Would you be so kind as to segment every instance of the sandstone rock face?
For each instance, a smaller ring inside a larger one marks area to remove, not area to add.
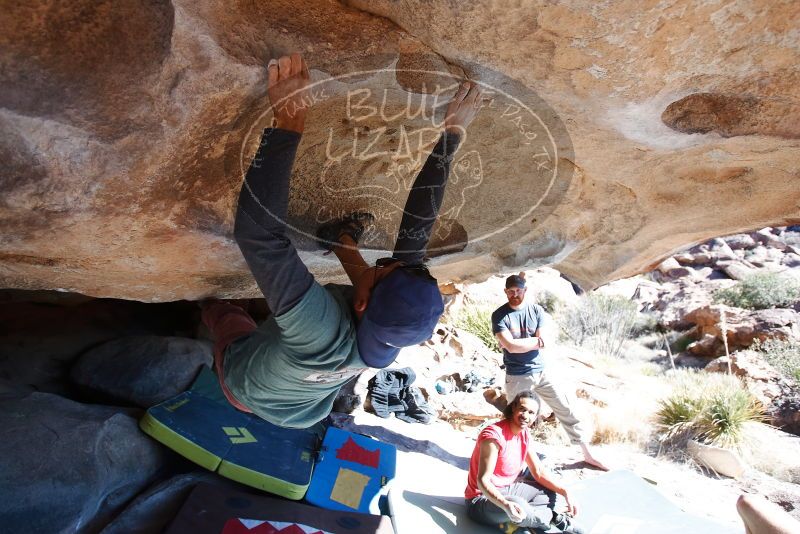
[[[646,271],[683,246],[723,234],[800,221],[800,191],[796,166],[800,51],[794,33],[800,22],[798,2],[703,3],[691,2],[526,2],[502,7],[488,0],[464,3],[421,0],[224,2],[208,0],[54,3],[35,0],[0,13],[0,157],[4,163],[0,179],[0,287],[65,290],[148,301],[257,296],[256,287],[231,237],[233,213],[242,177],[263,126],[269,123],[264,66],[271,57],[297,50],[306,55],[319,90],[295,166],[289,219],[304,258],[323,282],[343,276],[332,258],[323,258],[307,237],[321,220],[356,208],[380,214],[371,259],[391,247],[409,182],[435,137],[431,114],[408,114],[422,106],[432,113],[437,95],[464,73],[495,91],[493,103],[481,112],[457,156],[433,250],[433,271],[442,281],[475,279],[497,271],[551,264],[585,287]]]
[[[722,337],[722,317],[725,313],[726,335],[729,351],[750,347],[756,339],[762,341],[773,338],[784,340],[789,339],[800,340],[800,314],[791,309],[770,309],[750,311],[719,305],[712,305],[694,310],[685,316],[684,321],[696,325],[693,334],[699,340],[688,347],[690,352],[698,356],[720,356],[724,351]]]
[[[795,244],[800,237],[797,227],[781,228],[764,228],[748,234],[736,234],[711,240],[669,257],[648,275],[655,283],[642,280],[638,277],[629,279],[625,282],[636,281],[637,293],[633,296],[643,309],[658,312],[662,324],[675,330],[685,330],[697,324],[692,318],[698,310],[706,309],[699,314],[707,316],[715,300],[714,296],[717,291],[735,286],[737,282],[759,273],[773,273],[788,280],[792,278],[800,279],[800,269],[795,268]],[[792,325],[778,317],[793,319],[790,309],[781,311],[764,311],[768,319],[778,319],[777,328]],[[730,316],[752,315],[748,311],[727,308]],[[771,328],[769,320],[750,326]],[[699,322],[709,325],[714,321],[715,317],[707,317]],[[654,290],[644,291],[644,284],[655,285]],[[721,350],[721,343],[707,347]],[[696,332],[698,340],[704,332]],[[717,307],[716,320],[720,320]],[[619,281],[606,287],[623,283]]]

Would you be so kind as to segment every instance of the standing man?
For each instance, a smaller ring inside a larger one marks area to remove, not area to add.
[[[589,445],[591,435],[586,427],[577,417],[574,410],[575,402],[574,395],[570,395],[564,384],[556,384],[547,373],[539,351],[545,347],[541,329],[545,313],[542,307],[535,303],[525,301],[526,289],[525,272],[506,278],[505,291],[508,302],[492,312],[492,330],[503,351],[506,374],[505,389],[506,399],[515,399],[520,392],[533,391],[552,409],[556,417],[564,427],[572,444],[577,444],[581,447],[586,463],[607,471],[609,469],[592,455]]]
[[[319,228],[320,243],[336,254],[354,286],[352,301],[334,288],[322,287],[303,264],[286,233],[290,175],[307,116],[309,73],[305,62],[298,53],[270,61],[268,68],[268,95],[274,110],[275,126],[264,131],[260,145],[242,186],[235,220],[234,237],[273,315],[259,327],[243,310],[231,304],[215,301],[203,306],[203,320],[215,339],[215,366],[225,397],[238,409],[255,414],[276,425],[294,428],[308,428],[328,416],[340,387],[367,367],[383,368],[393,363],[401,348],[428,340],[444,308],[437,283],[422,262],[441,205],[451,162],[462,135],[482,105],[481,92],[475,83],[462,82],[447,109],[441,136],[409,191],[393,256],[369,267],[356,247],[365,225],[373,219],[368,213],[357,213]]]

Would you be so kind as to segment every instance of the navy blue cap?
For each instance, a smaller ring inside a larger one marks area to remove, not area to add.
[[[525,278],[519,275],[511,275],[506,279],[505,286],[507,289],[513,287],[524,289],[526,286]]]
[[[366,310],[357,329],[357,344],[362,360],[371,367],[383,368],[393,363],[402,347],[412,346],[430,339],[438,321],[444,310],[443,300],[435,279],[410,272],[402,268],[397,268],[374,287]]]

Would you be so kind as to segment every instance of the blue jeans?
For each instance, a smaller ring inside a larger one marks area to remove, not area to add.
[[[290,176],[301,134],[287,130],[268,128],[264,131],[258,151],[247,173],[240,193],[234,228],[234,237],[270,309],[278,317],[296,305],[315,280],[301,260],[286,233],[285,222],[287,218]],[[422,264],[433,226],[440,210],[452,160],[460,140],[459,135],[445,133],[441,137],[415,180],[409,193],[395,246],[393,257],[410,265]]]

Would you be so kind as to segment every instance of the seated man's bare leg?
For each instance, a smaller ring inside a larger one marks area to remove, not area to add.
[[[737,501],[736,507],[743,521],[746,534],[787,534],[800,532],[800,523],[778,506],[756,495],[741,495]]]

